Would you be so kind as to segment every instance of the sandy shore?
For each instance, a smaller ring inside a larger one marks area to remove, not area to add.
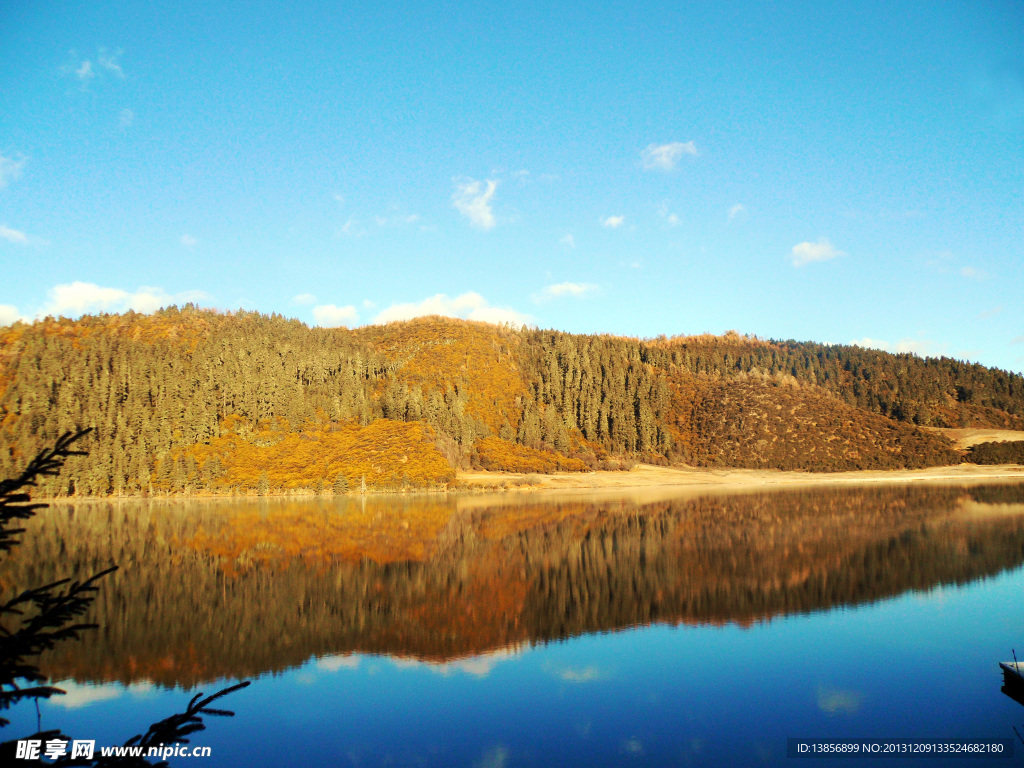
[[[983,466],[968,464],[912,470],[887,470],[826,473],[792,472],[769,470],[672,468],[640,464],[630,471],[603,471],[541,475],[471,471],[458,473],[458,480],[471,488],[496,488],[506,483],[510,489],[537,490],[661,488],[703,490],[761,490],[767,488],[809,486],[832,486],[882,483],[897,484],[920,483],[941,483],[1024,482],[1024,465]]]

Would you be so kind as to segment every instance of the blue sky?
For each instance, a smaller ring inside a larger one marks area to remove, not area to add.
[[[735,330],[763,337],[849,343],[957,357],[1024,372],[1024,7],[1018,2],[751,2],[579,4],[343,4],[67,3],[60,6],[8,0],[0,10],[0,321],[182,303],[277,312],[314,324],[354,326],[428,312],[640,337]]]

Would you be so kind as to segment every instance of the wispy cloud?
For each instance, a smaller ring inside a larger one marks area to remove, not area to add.
[[[97,52],[96,59],[82,58],[73,50],[69,52],[71,62],[61,67],[61,74],[73,77],[78,80],[82,90],[87,90],[90,83],[98,78],[109,76],[119,79],[125,79],[125,73],[118,59],[124,54],[120,49],[113,52],[101,47]]]
[[[420,302],[395,304],[382,311],[375,317],[373,322],[378,324],[404,320],[433,315],[447,316],[492,323],[509,323],[515,325],[529,324],[531,320],[529,316],[507,308],[492,307],[480,294],[473,292],[466,292],[452,299],[444,294],[437,294]]]
[[[1001,305],[995,307],[988,310],[985,310],[979,313],[978,319],[988,319],[997,315],[1001,313],[1003,308]]]
[[[681,222],[680,217],[674,212],[670,210],[667,203],[663,203],[658,209],[658,213],[668,227],[677,227]]]
[[[198,243],[198,239],[188,233],[184,233],[181,238],[181,244],[187,248],[191,249],[195,247]]]
[[[566,296],[577,297],[581,297],[594,292],[598,289],[597,285],[586,283],[564,282],[558,284],[548,285],[541,291],[533,296],[534,303],[538,303]]]
[[[809,263],[828,261],[846,254],[834,247],[828,239],[823,238],[816,242],[806,241],[793,246],[790,256],[791,262],[794,267],[799,267]]]
[[[873,339],[869,337],[852,340],[850,344],[866,348],[870,348],[895,353],[912,353],[921,356],[925,356],[929,354],[932,346],[931,342],[924,340],[904,339],[895,343],[891,343],[883,340]]]
[[[365,234],[365,230],[361,228],[359,221],[354,215],[350,215],[343,226],[339,228],[339,233],[351,237],[360,237]]]
[[[316,305],[312,311],[316,324],[322,327],[350,327],[356,324],[359,318],[358,312],[354,306],[348,305],[340,307],[333,304]]]
[[[304,293],[295,296],[290,300],[292,304],[303,306],[308,306],[316,303],[316,296],[310,293]]]
[[[745,214],[747,210],[745,206],[740,203],[738,203],[731,207],[728,213],[728,218],[730,222]]]
[[[108,52],[105,48],[99,48],[97,56],[98,65],[104,70],[111,73],[120,79],[124,79],[125,75],[117,59],[123,55],[123,51],[120,49],[112,53]]]
[[[1010,344],[1019,344],[1024,343],[1024,335],[1020,335],[1022,336],[1018,336],[1011,340]]]
[[[21,231],[13,229],[4,225],[0,225],[0,238],[12,243],[19,245],[29,245],[31,240],[28,235]]]
[[[558,240],[559,242],[569,248],[575,249],[576,245],[574,238],[572,234],[567,234]]]
[[[491,205],[497,186],[497,180],[491,179],[484,181],[470,179],[462,181],[455,180],[456,186],[452,196],[453,206],[476,227],[486,230],[493,228],[496,222]]]
[[[0,154],[0,189],[4,188],[21,176],[26,160],[24,157],[14,158]]]
[[[648,170],[672,171],[684,156],[698,156],[698,151],[693,141],[688,142],[674,142],[660,145],[650,144],[641,153],[643,167]]]
[[[621,227],[625,221],[625,217],[620,215],[614,215],[607,217],[601,221],[602,226],[606,228],[615,229]]]
[[[982,280],[988,277],[988,275],[985,271],[969,266],[964,266],[959,269],[959,274],[963,277],[976,280]]]
[[[134,124],[135,114],[133,110],[126,108],[120,111],[119,116],[119,122],[121,127],[126,128],[130,127]]]

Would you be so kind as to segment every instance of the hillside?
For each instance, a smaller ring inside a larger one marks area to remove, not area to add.
[[[0,330],[0,468],[8,476],[54,436],[77,426],[93,426],[88,458],[39,489],[47,495],[112,495],[142,493],[334,492],[363,486],[376,490],[448,486],[459,468],[544,472],[627,466],[631,462],[825,471],[900,468],[957,463],[962,455],[944,435],[921,427],[1024,429],[1024,376],[948,359],[926,359],[852,347],[769,341],[734,334],[652,340],[520,329],[436,317],[353,330],[310,328],[295,320],[244,312],[222,314],[186,306],[143,316],[135,313],[42,321]]]

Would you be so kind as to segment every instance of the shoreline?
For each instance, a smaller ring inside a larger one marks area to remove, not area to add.
[[[452,489],[412,489],[408,491],[370,491],[364,494],[350,493],[338,498],[431,495],[475,496],[483,493],[620,492],[652,491],[672,494],[719,492],[739,493],[812,487],[830,487],[887,484],[893,485],[930,484],[942,485],[996,483],[1024,483],[1024,465],[975,465],[964,464],[909,470],[865,470],[817,473],[798,471],[726,468],[716,469],[658,466],[640,463],[628,471],[565,472],[549,474],[464,471],[457,472],[457,480],[461,487]],[[337,498],[332,494],[290,493],[259,496],[203,493],[191,495],[133,495],[102,497],[33,497],[33,502],[52,504],[123,501],[173,501]]]

